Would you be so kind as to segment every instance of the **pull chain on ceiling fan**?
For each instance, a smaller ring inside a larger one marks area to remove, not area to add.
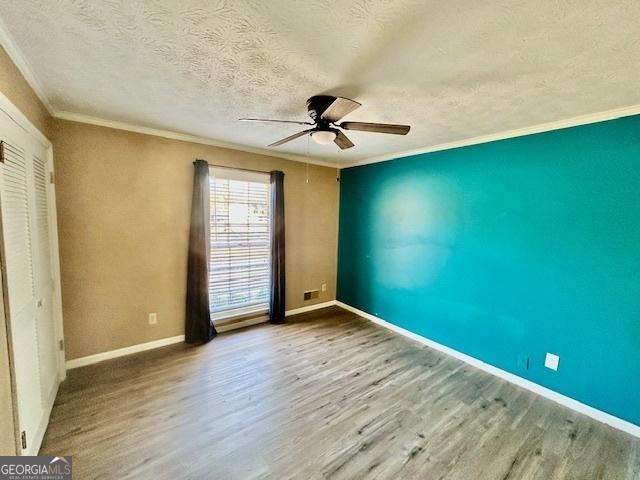
[[[341,123],[336,123],[345,116],[358,108],[361,104],[348,98],[325,95],[312,96],[307,101],[307,111],[313,122],[308,122],[285,120],[249,118],[241,118],[242,121],[272,122],[305,125],[312,127],[284,138],[269,145],[269,147],[276,147],[308,134],[319,144],[327,144],[334,142],[342,150],[355,146],[341,130],[352,130],[386,134],[405,135],[409,132],[411,126],[405,125],[345,121]]]

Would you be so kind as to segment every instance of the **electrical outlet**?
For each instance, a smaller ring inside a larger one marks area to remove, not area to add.
[[[322,292],[326,292],[327,288],[327,284],[326,283],[322,283],[321,286],[321,290]]]
[[[557,355],[551,353],[547,353],[545,359],[545,367],[553,370],[556,371],[558,370],[560,357]]]
[[[148,317],[148,321],[149,325],[153,325],[157,324],[157,313],[150,313]]]

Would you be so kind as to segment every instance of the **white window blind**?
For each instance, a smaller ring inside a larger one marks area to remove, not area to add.
[[[251,311],[266,310],[268,306],[270,277],[269,174],[214,167],[210,167],[210,222],[211,227],[209,289],[211,314],[214,320]]]

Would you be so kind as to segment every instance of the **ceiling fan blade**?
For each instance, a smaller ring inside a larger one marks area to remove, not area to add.
[[[241,118],[238,120],[243,121],[248,121],[267,122],[286,123],[290,124],[309,125],[314,125],[314,123],[310,122],[295,121],[285,120],[267,119],[249,118],[248,118]]]
[[[336,138],[334,139],[334,143],[336,143],[342,150],[350,148],[354,146],[354,145],[350,140],[344,133],[340,131],[336,131]]]
[[[337,126],[346,130],[353,130],[380,133],[402,135],[406,135],[409,131],[411,127],[407,125],[385,124],[361,122],[343,122]]]
[[[297,133],[275,142],[267,146],[272,147],[279,146],[290,141],[305,135],[306,134],[314,130],[315,129],[308,129]]]
[[[337,97],[326,109],[321,115],[321,118],[330,122],[336,122],[351,112],[357,109],[361,104],[353,100],[342,97]]]

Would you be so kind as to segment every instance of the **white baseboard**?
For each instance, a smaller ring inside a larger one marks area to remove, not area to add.
[[[183,334],[178,336],[170,337],[109,351],[69,360],[66,363],[67,370],[89,365],[103,361],[174,344],[183,342],[185,338]],[[268,319],[264,316],[258,317],[241,322],[235,322],[226,326],[222,325],[216,327],[220,333],[247,326],[266,322]],[[331,306],[336,305],[336,300],[326,302],[312,305],[286,311],[284,316],[289,316],[307,312]]]
[[[336,300],[333,300],[325,302],[316,304],[302,307],[286,311],[285,314],[286,317],[303,313],[332,306],[336,305]]]
[[[154,349],[182,342],[184,341],[184,335],[173,336],[157,340],[113,350],[78,358],[69,360],[65,363],[68,370],[96,363],[106,360],[120,357],[140,352]]]
[[[375,316],[337,300],[336,305],[375,323],[427,346],[460,360],[470,365],[544,397],[557,403],[608,425],[637,437],[640,437],[640,426],[634,424],[587,405],[528,380],[489,364],[422,336],[395,325]]]

